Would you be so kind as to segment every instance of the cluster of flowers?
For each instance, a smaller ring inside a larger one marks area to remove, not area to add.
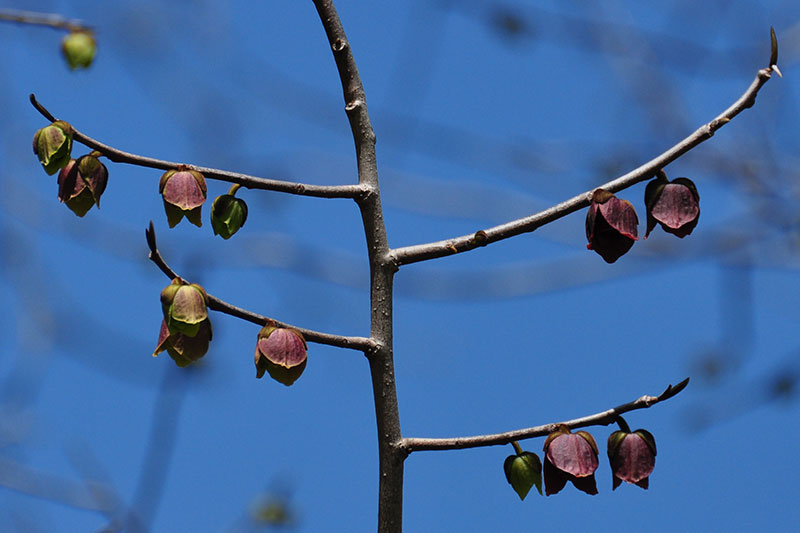
[[[58,171],[59,200],[81,218],[95,205],[99,208],[99,202],[108,182],[108,171],[98,158],[102,156],[101,152],[94,151],[77,159],[71,158],[73,129],[67,122],[57,121],[35,132],[33,150],[46,172],[51,176]],[[202,227],[201,208],[207,198],[207,187],[203,174],[184,165],[164,173],[159,182],[159,192],[162,197],[169,227],[175,227],[184,217],[192,224]],[[240,186],[234,184],[228,193],[215,198],[211,211],[211,221],[214,234],[227,240],[245,224],[248,212],[246,202],[234,196]]]
[[[598,447],[593,437],[586,431],[571,432],[567,426],[561,424],[555,431],[549,434],[544,443],[544,467],[536,453],[523,451],[516,445],[517,453],[506,458],[504,465],[505,477],[522,500],[533,485],[542,494],[542,479],[544,478],[545,492],[548,496],[560,492],[569,480],[580,491],[593,495],[598,493],[594,474],[598,466]],[[608,439],[607,452],[613,476],[612,489],[616,489],[623,481],[648,489],[649,477],[655,467],[656,446],[654,438],[647,430],[639,429],[632,432],[622,420],[620,430],[613,432]]]
[[[612,263],[629,251],[638,237],[638,217],[631,203],[626,200],[618,198],[605,189],[596,189],[592,194],[592,199],[586,219],[587,248],[596,251],[607,263]],[[700,213],[698,192],[693,182],[683,176],[670,181],[661,170],[647,186],[645,192],[645,203],[647,211],[647,228],[645,239],[658,223],[667,232],[682,238],[690,234],[697,225]]]
[[[208,295],[200,285],[189,283],[176,277],[161,293],[161,301],[163,316],[157,346],[153,355],[166,351],[179,367],[184,367],[199,360],[207,353],[212,336],[212,328],[208,313]],[[307,362],[306,343],[299,331],[289,328],[283,328],[268,324],[258,332],[255,354],[255,363],[258,379],[268,372],[272,378],[288,386],[294,383],[304,371]]]

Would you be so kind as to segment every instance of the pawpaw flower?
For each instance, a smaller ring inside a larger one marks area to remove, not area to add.
[[[596,189],[592,194],[592,201],[587,214],[586,223],[587,248],[596,252],[608,263],[613,263],[620,257],[628,252],[638,238],[638,218],[632,205],[626,200],[619,199],[609,192],[603,189]]]
[[[301,334],[295,330],[287,328],[280,328],[268,325],[261,329],[258,335],[255,353],[255,363],[257,371],[257,378],[261,378],[267,371],[272,378],[288,386],[294,383],[304,371],[307,363],[307,345]]]
[[[641,429],[631,432],[619,430],[609,435],[607,451],[613,475],[612,489],[616,489],[623,481],[637,485],[646,490],[649,485],[649,476],[655,467],[656,446],[654,438],[648,431]]]
[[[201,212],[201,206],[205,202],[207,194],[207,188],[204,176],[199,171],[184,169],[166,171],[162,176],[159,183],[159,191],[162,196],[165,210],[170,228],[175,227],[185,216],[187,220],[198,227],[202,227]]]
[[[576,488],[591,495],[598,494],[594,473],[598,466],[598,450],[594,438],[586,431],[571,432],[567,426],[561,425],[557,430],[549,434],[544,444],[545,459],[543,469],[546,495],[556,494],[562,490],[569,480]]]
[[[692,181],[684,177],[676,178],[670,182],[664,173],[660,172],[658,177],[648,183],[645,192],[645,202],[647,210],[647,229],[645,237],[646,239],[657,224],[661,224],[662,230],[682,238],[690,234],[697,225],[700,213],[699,202],[699,194],[696,187]]]

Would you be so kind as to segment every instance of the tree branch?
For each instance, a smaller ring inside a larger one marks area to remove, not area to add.
[[[207,293],[209,309],[236,317],[253,323],[262,326],[266,324],[271,324],[278,327],[291,328],[301,333],[306,341],[321,344],[362,351],[368,354],[376,349],[376,344],[372,339],[352,336],[343,336],[319,332],[278,321],[235,306]],[[181,277],[165,262],[157,247],[154,227],[151,220],[149,227],[145,232],[148,246],[150,251],[149,258],[170,280]]]
[[[471,250],[527,232],[531,232],[543,226],[590,205],[593,189],[538,213],[470,234],[446,240],[394,249],[391,253],[398,266],[447,256]],[[612,192],[617,192],[654,176],[656,172],[713,136],[715,132],[744,110],[752,106],[760,89],[770,78],[775,68],[771,66],[758,71],[756,77],[748,88],[731,106],[710,122],[700,127],[693,133],[660,155],[628,173],[599,187]]]
[[[201,172],[205,178],[240,184],[243,187],[250,189],[261,189],[303,196],[330,198],[345,198],[358,199],[366,194],[365,186],[359,185],[334,185],[330,186],[307,184],[263,178],[248,175],[234,172],[192,165],[188,165],[146,157],[122,151],[104,144],[80,132],[73,127],[73,139],[92,149],[100,152],[111,161],[164,170],[176,169],[181,166]],[[31,93],[30,100],[33,106],[46,118],[52,122],[58,120],[41,104],[36,100],[35,95]]]
[[[91,28],[79,20],[71,20],[57,14],[41,13],[9,9],[0,9],[0,20],[25,24],[42,26],[71,31],[91,31]]]
[[[599,413],[559,423],[553,423],[501,433],[466,437],[444,438],[403,438],[403,445],[408,454],[419,451],[444,450],[463,449],[507,444],[513,441],[537,437],[545,436],[556,429],[558,425],[566,425],[572,429],[598,425],[608,425],[615,422],[618,416],[630,411],[648,408],[660,402],[670,399],[682,391],[689,384],[689,377],[674,386],[670,385],[658,396],[643,396],[633,401]]]
[[[337,12],[331,0],[313,0],[330,45],[341,81],[346,110],[355,144],[359,183],[367,188],[368,193],[357,199],[364,229],[370,269],[370,323],[371,338],[379,347],[368,356],[376,418],[379,460],[379,492],[378,533],[399,533],[402,529],[402,511],[404,464],[405,454],[400,445],[402,439],[393,360],[393,278],[396,268],[390,256],[380,197],[374,134],[367,108],[365,93],[353,54]]]

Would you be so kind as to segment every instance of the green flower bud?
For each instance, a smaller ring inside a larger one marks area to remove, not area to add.
[[[196,284],[189,284],[179,278],[175,278],[161,293],[161,301],[163,314],[170,333],[181,333],[190,337],[195,337],[200,329],[202,323],[208,319],[207,302],[207,296],[203,288]]]
[[[183,169],[166,171],[160,179],[159,191],[162,196],[166,214],[170,228],[175,227],[185,216],[190,222],[198,227],[202,227],[201,212],[201,206],[206,201],[207,189],[205,179],[201,173],[193,170]]]
[[[35,134],[33,141],[33,151],[37,156],[47,174],[52,175],[69,163],[71,156],[73,129],[68,123],[61,121],[56,121],[49,125],[38,130]]]
[[[304,371],[307,361],[307,346],[301,334],[295,330],[267,325],[258,334],[255,355],[255,363],[257,370],[257,378],[261,378],[268,371],[272,378],[288,386],[294,383]]]
[[[91,32],[82,30],[73,31],[64,37],[62,41],[62,52],[71,70],[78,68],[88,68],[91,64],[96,53],[96,42]]]
[[[231,194],[226,194],[218,197],[214,200],[211,210],[211,221],[214,234],[218,235],[227,240],[243,226],[247,218],[248,210],[246,203],[241,199],[236,197]]]
[[[542,464],[539,458],[535,453],[524,451],[516,455],[511,455],[507,457],[504,463],[504,471],[508,482],[517,493],[521,500],[524,500],[531,487],[535,485],[539,493],[542,494]]]

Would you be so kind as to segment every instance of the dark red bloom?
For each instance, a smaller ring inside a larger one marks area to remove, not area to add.
[[[169,170],[162,175],[159,185],[159,191],[162,196],[166,214],[170,228],[175,227],[185,216],[187,220],[198,227],[202,227],[201,214],[201,206],[205,202],[207,194],[207,186],[203,175],[197,171],[179,167],[179,170]]]
[[[647,430],[639,429],[631,433],[621,430],[613,432],[609,437],[607,451],[613,475],[612,489],[616,489],[623,481],[637,485],[647,490],[649,484],[649,476],[655,467],[656,445],[653,436]]]
[[[200,359],[207,353],[212,336],[212,330],[210,320],[207,319],[200,324],[196,335],[192,337],[186,334],[179,332],[171,332],[167,326],[166,320],[162,320],[157,346],[153,354],[154,357],[165,350],[179,367],[184,367]]]
[[[95,205],[99,206],[100,198],[106,187],[108,179],[108,172],[106,168],[96,157],[97,151],[83,156],[76,160],[70,160],[60,171],[58,177],[58,196],[60,201],[64,203],[78,216],[82,217]]]
[[[266,371],[272,378],[288,386],[294,383],[304,371],[307,363],[307,346],[301,334],[297,330],[266,325],[258,334],[255,355],[255,363],[257,370],[257,378],[261,378]]]
[[[545,458],[543,469],[546,495],[556,494],[562,490],[569,480],[576,488],[591,495],[598,494],[594,473],[598,466],[598,451],[596,443],[593,438],[588,432],[580,431],[572,434],[567,426],[562,425],[554,432],[548,435],[544,445]]]
[[[648,183],[645,192],[645,202],[647,210],[647,225],[646,238],[655,227],[657,223],[667,232],[682,238],[690,234],[697,225],[700,213],[699,202],[699,194],[693,182],[687,178],[681,177],[670,182],[664,173],[660,172],[658,176]]]
[[[592,202],[587,213],[586,224],[586,234],[589,242],[587,248],[595,251],[608,263],[613,263],[630,249],[638,238],[638,218],[634,209],[630,202],[616,198],[613,194],[603,189],[596,189],[592,195]]]

